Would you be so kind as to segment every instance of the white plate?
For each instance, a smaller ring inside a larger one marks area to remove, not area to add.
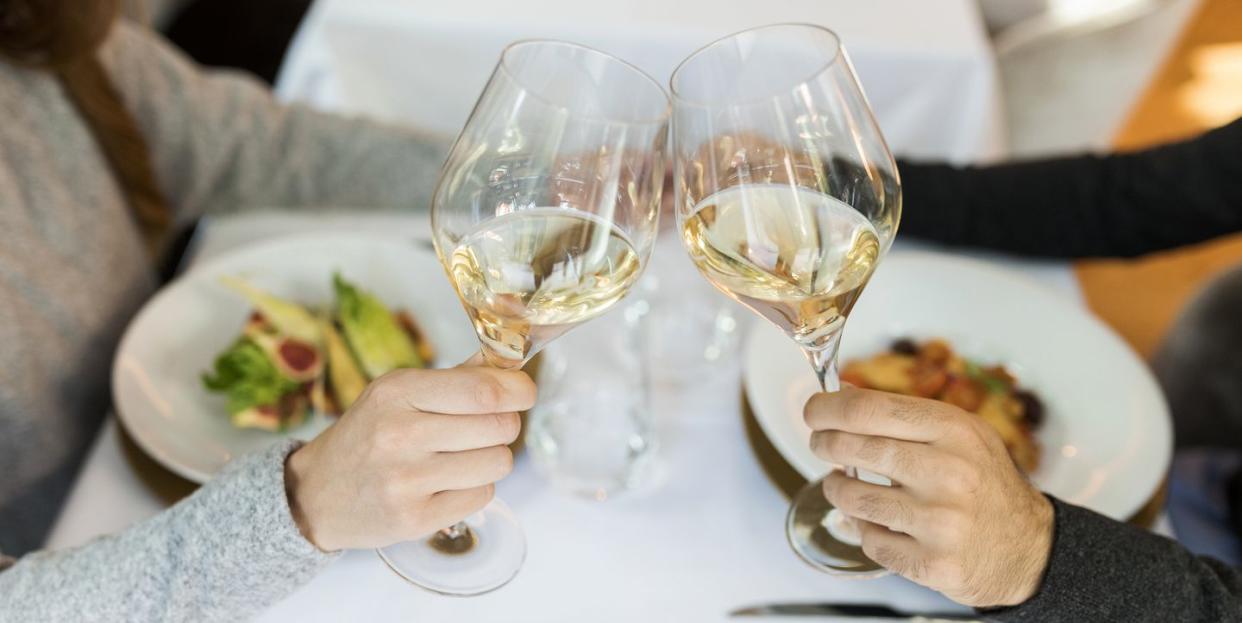
[[[435,254],[407,240],[351,234],[324,234],[284,237],[235,251],[198,265],[159,292],[142,309],[126,331],[113,364],[112,390],[119,418],[138,444],[165,467],[190,480],[204,482],[235,456],[262,449],[286,435],[310,440],[330,423],[329,417],[317,416],[303,426],[283,434],[236,428],[229,423],[223,397],[204,390],[201,374],[212,366],[215,357],[236,339],[251,308],[241,297],[219,284],[221,275],[238,275],[277,295],[315,306],[325,306],[332,301],[331,277],[334,270],[378,296],[389,306],[411,310],[435,343],[439,365],[454,365],[478,349],[474,334]]]
[[[944,337],[963,355],[986,362],[1002,362],[1046,402],[1047,418],[1038,435],[1043,448],[1041,466],[1031,477],[1039,487],[1065,501],[1089,508],[1115,519],[1126,519],[1139,510],[1157,489],[1168,470],[1172,451],[1171,425],[1166,403],[1151,373],[1122,340],[1079,305],[1011,273],[981,262],[935,252],[893,252],[882,264],[847,322],[841,350],[841,362],[883,351],[895,336]],[[814,456],[808,448],[809,430],[802,420],[802,404],[817,390],[817,382],[800,350],[774,326],[761,322],[749,338],[745,354],[744,384],[759,425],[785,459],[809,480],[826,474],[830,465]]]

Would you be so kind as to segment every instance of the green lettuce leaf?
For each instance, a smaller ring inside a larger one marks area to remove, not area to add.
[[[203,374],[202,380],[207,390],[227,395],[227,409],[231,415],[252,407],[275,404],[286,394],[298,390],[301,385],[284,377],[258,345],[246,338],[241,338],[216,358],[213,371]]]

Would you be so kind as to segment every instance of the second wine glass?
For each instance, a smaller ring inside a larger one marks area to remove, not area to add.
[[[431,214],[435,248],[475,329],[486,363],[501,368],[520,368],[552,339],[610,309],[638,281],[650,255],[657,229],[665,166],[669,100],[660,85],[638,69],[610,55],[580,45],[555,41],[524,41],[508,46],[448,157],[434,195]],[[381,556],[399,575],[427,589],[453,595],[478,594],[499,588],[515,576],[525,556],[525,540],[512,514],[497,500],[481,513],[422,542],[402,543],[382,549]]]
[[[672,76],[676,212],[684,243],[700,272],[715,286],[783,330],[804,350],[824,391],[838,391],[837,352],[846,319],[895,234],[900,216],[900,188],[895,166],[839,40],[833,32],[815,25],[783,24],[744,31],[709,44],[682,63]],[[869,577],[885,571],[864,555],[851,522],[824,498],[821,481],[814,481],[797,494],[786,521],[789,541],[798,555],[821,571]]]

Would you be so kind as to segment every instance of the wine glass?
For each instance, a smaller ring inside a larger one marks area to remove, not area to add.
[[[698,270],[720,290],[781,328],[804,350],[825,392],[838,391],[837,352],[846,318],[895,235],[900,215],[900,187],[896,168],[837,35],[825,28],[802,24],[779,24],[745,31],[714,41],[685,60],[672,75],[674,165],[677,222],[685,245]],[[877,576],[886,572],[863,554],[854,523],[824,499],[821,480],[808,484],[794,499],[787,521],[788,540],[799,556],[820,570],[852,576]],[[876,474],[860,474],[865,480],[883,480]]]
[[[523,41],[507,47],[445,163],[432,201],[431,218],[436,251],[476,331],[486,363],[501,368],[520,368],[548,342],[581,323],[601,315],[621,299],[640,278],[655,242],[664,177],[669,101],[660,85],[640,70],[612,56],[577,44],[554,41]],[[525,539],[512,513],[498,499],[481,512],[422,541],[400,543],[380,550],[381,557],[402,577],[434,592],[455,595],[478,595],[501,587],[515,576],[525,557]]]

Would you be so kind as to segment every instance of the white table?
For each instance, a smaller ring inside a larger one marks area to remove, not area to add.
[[[787,502],[766,477],[747,443],[740,414],[738,369],[732,367],[686,391],[657,390],[654,405],[662,439],[656,479],[645,489],[601,503],[570,497],[548,486],[521,455],[513,474],[498,486],[499,493],[523,519],[530,551],[523,571],[510,585],[493,594],[467,600],[435,596],[398,580],[372,552],[351,552],[308,585],[264,615],[264,621],[555,621],[720,620],[732,608],[758,603],[825,600],[880,601],[911,609],[953,608],[944,598],[896,577],[864,582],[836,579],[812,570],[797,560],[784,541],[783,524]],[[163,502],[148,490],[121,453],[115,422],[111,418],[94,447],[47,545],[53,548],[72,546],[159,513]],[[210,221],[192,250],[196,262],[262,238],[302,231],[426,231],[425,219],[378,215],[331,216],[283,213],[260,213]],[[1080,296],[1068,266],[992,258],[1076,299]]]
[[[698,47],[727,34],[750,27],[779,22],[811,22],[835,29],[846,45],[890,146],[901,155],[969,161],[996,157],[1003,153],[1003,116],[994,59],[975,0],[771,0],[756,1],[666,0],[451,0],[436,2],[405,0],[318,0],[300,29],[279,76],[277,90],[282,97],[340,111],[365,113],[452,135],[459,131],[504,47],[513,40],[533,38],[567,39],[625,57],[665,84],[677,64]]]

